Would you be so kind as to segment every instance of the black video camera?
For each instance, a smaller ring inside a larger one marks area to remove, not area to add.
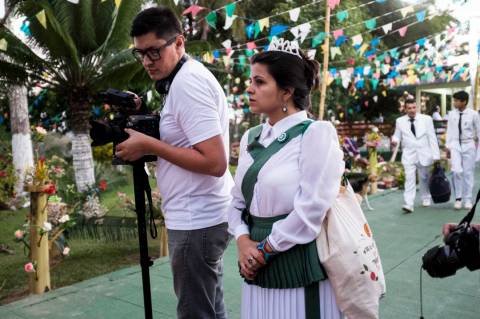
[[[129,136],[123,129],[129,128],[160,140],[159,131],[159,115],[151,114],[139,114],[140,112],[136,110],[136,106],[133,94],[113,89],[109,89],[99,94],[99,97],[102,102],[111,105],[113,111],[100,121],[90,121],[91,126],[90,135],[93,141],[91,146],[99,146],[113,142],[113,154],[115,154],[115,146],[126,140]],[[112,165],[122,165],[131,164],[113,155]],[[146,155],[141,160],[145,162],[149,162],[156,161],[158,157],[151,155]]]
[[[471,272],[480,268],[480,249],[479,245],[480,241],[478,230],[471,226],[466,224],[461,224],[445,238],[445,245],[434,247],[426,252],[422,259],[423,263],[422,267],[426,270],[431,277],[442,278],[454,275],[459,268],[467,267]]]
[[[444,278],[455,274],[457,270],[466,267],[471,271],[480,269],[480,244],[479,231],[470,225],[475,213],[476,206],[480,198],[480,190],[477,195],[475,204],[467,215],[463,218],[455,229],[446,237],[444,246],[437,246],[430,249],[426,252],[422,258],[423,263],[422,268],[426,270],[431,277]]]

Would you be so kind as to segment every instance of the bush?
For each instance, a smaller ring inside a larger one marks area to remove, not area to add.
[[[10,203],[15,196],[15,189],[16,177],[15,170],[13,166],[13,161],[11,153],[9,146],[3,143],[0,143],[0,209],[7,209],[11,206]]]

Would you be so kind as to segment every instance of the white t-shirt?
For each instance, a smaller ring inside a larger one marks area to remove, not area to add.
[[[227,161],[229,156],[229,127],[226,98],[220,85],[211,72],[200,63],[190,58],[182,67],[174,78],[161,113],[160,128],[160,137],[162,141],[177,147],[189,148],[198,143],[218,135],[222,135]],[[228,168],[222,177],[217,177],[191,172],[158,157],[156,174],[158,187],[162,197],[162,209],[165,215],[165,221],[168,229],[183,230],[191,230],[204,228],[220,224],[227,221],[227,212],[231,198],[230,191],[234,183]]]

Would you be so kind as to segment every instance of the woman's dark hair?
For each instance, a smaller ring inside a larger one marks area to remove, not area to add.
[[[167,40],[175,36],[183,33],[180,22],[173,11],[167,7],[162,6],[148,8],[142,11],[133,19],[130,35],[132,37],[141,36],[151,32],[155,33],[157,37]]]
[[[266,65],[269,73],[275,80],[278,86],[283,89],[294,88],[293,101],[296,108],[303,110],[307,110],[311,105],[310,94],[313,89],[317,89],[319,84],[319,62],[308,58],[304,53],[300,51],[301,58],[293,54],[280,51],[264,51],[253,56],[251,60],[251,64],[259,63]]]

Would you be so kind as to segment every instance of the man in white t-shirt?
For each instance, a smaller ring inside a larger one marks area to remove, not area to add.
[[[159,189],[162,196],[162,207],[168,232],[170,259],[174,282],[174,289],[178,299],[177,318],[226,318],[222,287],[223,261],[222,257],[229,240],[227,229],[227,211],[231,198],[230,191],[234,182],[227,168],[229,143],[227,103],[223,90],[211,72],[200,63],[185,55],[185,41],[180,23],[172,11],[165,7],[156,7],[141,11],[133,21],[131,32],[134,42],[133,53],[142,63],[159,92],[167,94],[160,121],[160,141],[127,128],[130,138],[117,146],[116,155],[125,160],[133,161],[147,154],[158,155],[156,176]]]

